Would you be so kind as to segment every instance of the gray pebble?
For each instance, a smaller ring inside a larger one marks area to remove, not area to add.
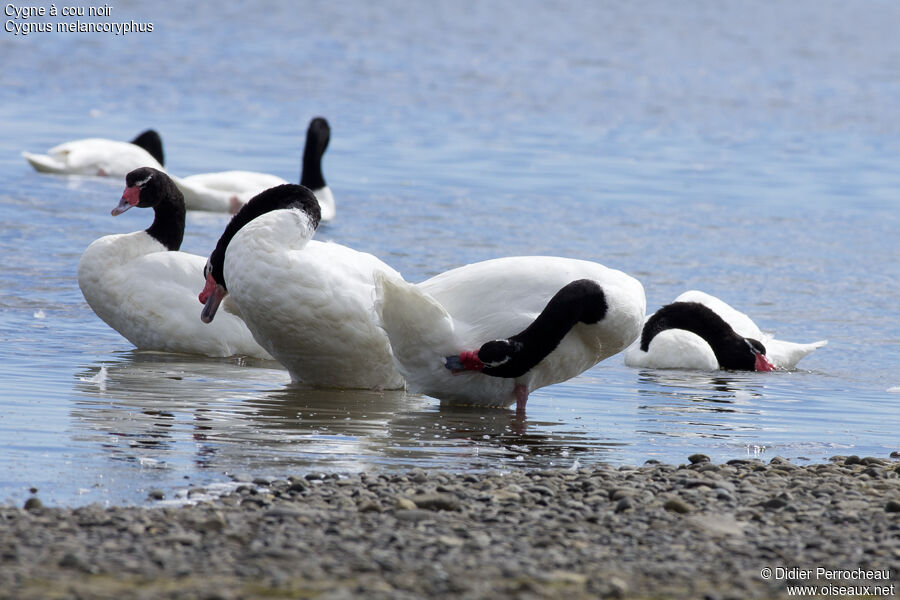
[[[738,459],[725,464],[653,465],[621,469],[601,464],[577,471],[517,469],[504,465],[501,472],[453,474],[424,470],[305,479],[269,480],[272,492],[261,491],[258,483],[193,506],[169,506],[48,508],[27,512],[16,506],[0,506],[1,597],[15,598],[62,597],[150,597],[171,600],[285,596],[288,590],[330,599],[487,598],[491,600],[621,597],[691,599],[707,596],[721,600],[774,597],[778,590],[758,576],[760,565],[771,564],[775,556],[786,564],[858,564],[860,555],[885,564],[899,556],[894,537],[898,528],[897,465],[868,460],[845,466],[845,457],[835,463],[798,466],[777,460]]]
[[[664,508],[669,511],[684,514],[690,513],[692,509],[691,505],[678,497],[669,499],[664,503]]]
[[[630,497],[627,496],[620,499],[616,505],[615,510],[616,513],[620,513],[634,508],[633,502]]]
[[[433,510],[441,510],[456,511],[460,509],[460,501],[458,497],[449,493],[431,493],[427,494],[418,494],[409,499],[414,503],[416,507]]]
[[[398,521],[419,522],[427,520],[431,520],[435,518],[435,513],[429,510],[413,508],[413,509],[397,511],[394,516]]]
[[[762,503],[761,506],[762,506],[768,509],[775,510],[782,508],[788,505],[788,500],[784,498],[780,497],[774,497]]]

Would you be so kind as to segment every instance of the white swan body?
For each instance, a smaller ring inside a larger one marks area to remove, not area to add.
[[[221,172],[198,174],[185,177],[172,178],[185,197],[186,209],[222,212],[233,212],[256,195],[266,189],[287,183],[283,178],[269,174],[247,171],[234,170]]]
[[[287,183],[283,178],[273,175],[248,171],[234,170],[214,173],[198,174],[174,180],[184,195],[187,209],[217,211],[235,213],[251,199],[265,190]],[[330,221],[335,217],[336,209],[333,195],[322,174],[321,161],[330,140],[330,126],[323,117],[315,117],[309,124],[304,150],[300,184],[312,190],[320,207],[320,221]]]
[[[389,278],[401,278],[398,273],[373,256],[338,244],[309,241],[314,231],[307,214],[298,209],[269,211],[242,226],[227,245],[223,269],[229,296],[234,300],[256,340],[287,368],[293,379],[312,386],[372,389],[402,389],[405,382],[394,367],[387,337],[377,323],[373,305],[375,273],[380,273]]]
[[[381,322],[389,337],[397,368],[406,379],[410,389],[452,403],[505,407],[521,401],[517,387],[527,392],[569,379],[590,368],[600,361],[626,348],[639,335],[645,311],[644,290],[637,280],[623,273],[592,262],[565,258],[536,256],[500,258],[453,269],[415,286],[397,278],[378,276],[376,308]],[[609,309],[600,321],[590,324],[579,322],[572,327],[553,350],[520,377],[503,377],[468,371],[454,374],[445,366],[445,358],[496,339],[509,338],[535,321],[558,291],[572,282],[584,279],[596,282],[602,289]]]
[[[284,179],[275,175],[248,171],[233,170],[214,173],[197,174],[186,177],[172,177],[184,196],[186,207],[191,210],[197,210],[217,212],[235,212],[252,198],[265,190],[288,182]],[[334,197],[329,187],[326,186],[312,190],[320,206],[323,221],[329,221],[334,219],[336,212]]]
[[[39,172],[59,174],[69,174],[97,176],[123,177],[128,173],[140,167],[150,167],[164,172],[161,140],[156,132],[150,130],[141,134],[131,142],[125,142],[99,138],[90,138],[66,142],[53,147],[45,154],[22,152],[22,156]],[[137,143],[152,147],[142,140],[152,140],[148,143],[154,145],[159,159]]]
[[[201,324],[197,318],[196,288],[202,279],[204,257],[178,251],[171,251],[143,230],[131,233],[106,236],[94,241],[83,253],[78,266],[78,282],[86,301],[100,318],[139,349],[198,354],[210,356],[244,355],[272,360],[271,356],[258,345],[241,319],[233,314],[226,314],[211,327]]]
[[[83,253],[78,266],[78,282],[86,301],[100,318],[140,349],[199,354],[210,356],[229,356],[235,354],[272,359],[255,341],[243,321],[232,310],[211,328],[198,322],[194,291],[203,277],[204,258],[178,251],[183,238],[185,209],[181,195],[169,177],[159,170],[142,167],[126,175],[126,188],[119,205],[111,212],[115,216],[135,206],[153,207],[155,220],[147,230],[106,236],[94,241]]]
[[[654,336],[646,352],[640,348],[640,340],[636,341],[625,353],[625,364],[632,367],[645,368],[673,368],[703,370],[718,370],[720,365],[709,343],[700,336],[689,331],[674,328],[662,331]],[[777,369],[792,369],[806,355],[827,344],[826,340],[809,343],[795,343],[775,339],[772,335],[762,332],[749,316],[737,310],[718,298],[701,291],[692,290],[679,295],[672,303],[697,303],[706,306],[723,319],[740,336],[760,341],[766,349],[765,355]]]

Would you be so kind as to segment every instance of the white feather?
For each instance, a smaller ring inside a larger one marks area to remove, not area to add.
[[[234,170],[213,173],[197,174],[182,178],[171,177],[184,196],[186,209],[219,212],[234,212],[255,196],[266,190],[289,182],[280,177],[270,174],[247,171]],[[336,211],[333,195],[329,187],[312,190],[319,204],[321,213],[321,221],[326,222],[334,219]]]
[[[393,366],[387,337],[377,324],[373,307],[375,274],[381,273],[388,277],[401,278],[398,273],[370,254],[359,252],[338,244],[309,241],[313,231],[304,212],[295,209],[270,211],[243,226],[229,243],[224,262],[225,282],[232,297],[257,341],[288,369],[293,379],[313,386],[376,389],[402,389],[405,382]]]
[[[140,349],[199,354],[210,356],[228,356],[236,354],[271,359],[270,355],[257,344],[241,319],[226,311],[211,325],[202,324],[199,317],[202,306],[198,301],[197,294],[203,283],[203,269],[207,259],[189,253],[167,251],[163,245],[144,231],[106,236],[93,242],[83,253],[78,266],[78,282],[86,301],[101,319]]]
[[[133,143],[97,138],[89,138],[63,143],[52,148],[45,154],[35,154],[22,151],[22,155],[38,172],[61,174],[96,175],[116,177],[123,177],[132,170],[141,167],[151,167],[165,172],[164,167],[147,151]]]
[[[699,336],[685,330],[671,329],[655,335],[646,353],[639,348],[639,339],[625,352],[625,364],[632,367],[645,368],[675,368],[705,370],[719,370],[719,364],[709,344]],[[749,316],[735,309],[720,299],[702,291],[690,290],[679,295],[673,302],[695,302],[705,305],[721,317],[741,336],[758,340],[765,346],[768,359],[779,369],[792,369],[804,357],[815,350],[827,344],[826,340],[809,343],[796,343],[777,340],[770,334],[762,332]]]
[[[645,310],[644,291],[638,281],[621,272],[587,261],[554,257],[508,257],[469,265],[449,271],[414,286],[401,280],[382,277],[376,280],[378,291],[376,307],[382,324],[389,336],[396,363],[411,389],[449,402],[493,406],[508,406],[516,400],[514,390],[517,385],[525,385],[529,392],[573,377],[628,346],[640,332]],[[509,337],[523,330],[537,317],[557,291],[572,281],[583,278],[592,279],[601,285],[609,307],[606,317],[596,324],[579,323],[564,337],[559,346],[526,374],[518,378],[499,378],[475,372],[453,374],[443,365],[446,356],[477,349],[487,341]]]

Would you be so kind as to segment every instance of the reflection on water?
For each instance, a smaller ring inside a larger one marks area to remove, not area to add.
[[[641,433],[653,436],[670,436],[679,437],[692,436],[737,440],[747,437],[748,433],[761,431],[761,424],[750,416],[760,415],[756,400],[762,399],[765,395],[765,383],[756,373],[721,372],[705,372],[674,370],[648,370],[640,370],[639,376],[642,419]]]
[[[332,390],[310,389],[290,384],[285,371],[234,359],[204,359],[158,353],[120,352],[117,361],[93,366],[76,373],[74,387],[82,398],[71,408],[74,440],[99,446],[114,460],[174,470],[196,468],[229,473],[273,469],[358,471],[375,468],[409,468],[415,466],[436,466],[440,468],[495,468],[510,460],[519,465],[534,465],[556,455],[571,462],[575,452],[589,452],[585,436],[552,432],[561,421],[520,419],[510,410],[480,410],[440,406],[434,399],[396,391]],[[603,440],[591,452],[603,452]]]
[[[242,359],[211,359],[172,354],[129,351],[75,373],[73,386],[79,398],[71,407],[71,435],[73,442],[98,453],[113,465],[129,465],[118,474],[132,488],[123,494],[126,499],[141,500],[148,486],[175,488],[244,474],[282,476],[312,472],[353,472],[426,467],[451,470],[589,466],[599,461],[638,462],[654,457],[680,461],[703,440],[707,452],[766,446],[766,440],[780,429],[767,419],[770,394],[778,379],[751,373],[707,373],[672,370],[631,370],[620,366],[599,367],[580,378],[536,393],[523,420],[512,411],[442,406],[434,399],[399,391],[324,390],[292,385],[286,372],[271,362]],[[107,490],[114,497],[123,493]]]

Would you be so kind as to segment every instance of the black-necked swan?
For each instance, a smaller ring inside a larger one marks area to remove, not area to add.
[[[282,178],[271,174],[236,170],[193,175],[175,180],[185,197],[186,207],[191,210],[202,210],[234,213],[251,198],[265,190],[288,182]],[[300,184],[312,190],[320,206],[322,222],[333,220],[336,211],[333,195],[322,174],[321,162],[330,140],[330,127],[326,119],[317,116],[309,124],[304,150]]]
[[[376,306],[381,323],[388,335],[397,367],[411,390],[433,396],[447,403],[505,407],[515,403],[518,412],[523,412],[530,391],[570,379],[629,346],[639,335],[645,312],[645,295],[640,282],[624,273],[590,261],[546,256],[526,256],[494,259],[457,268],[415,285],[398,278],[378,277]]]
[[[145,166],[164,171],[164,158],[161,138],[155,130],[150,129],[143,132],[130,142],[126,142],[97,138],[82,139],[63,143],[52,148],[45,154],[35,154],[22,151],[22,155],[37,171],[48,173],[123,177],[134,169]]]
[[[247,355],[271,360],[271,356],[257,344],[241,319],[233,313],[227,314],[212,327],[202,325],[196,318],[196,288],[203,280],[204,257],[178,251],[184,235],[185,210],[181,194],[167,175],[159,170],[143,167],[130,172],[126,177],[126,188],[119,203],[111,212],[114,217],[134,206],[154,208],[154,221],[148,229],[131,233],[110,235],[95,240],[83,253],[78,266],[78,282],[86,301],[99,317],[139,349],[199,354],[211,356]]]
[[[391,278],[401,278],[398,273],[373,256],[335,243],[324,243],[311,240],[319,221],[319,208],[316,198],[308,188],[294,184],[286,184],[267,190],[256,196],[240,209],[225,229],[204,270],[208,282],[198,298],[204,305],[198,321],[213,322],[219,302],[227,296],[235,303],[256,340],[288,369],[294,381],[317,387],[376,389],[402,389],[405,383],[393,365],[387,336],[379,326],[374,311],[374,281],[376,272]]]
[[[705,370],[727,369],[732,370],[767,371],[792,368],[806,355],[828,343],[824,340],[811,343],[796,343],[777,340],[770,335],[764,334],[748,316],[715,297],[700,291],[692,290],[682,294],[672,303],[661,308],[647,319],[640,340],[626,351],[625,362],[627,366],[647,368],[675,368]]]

